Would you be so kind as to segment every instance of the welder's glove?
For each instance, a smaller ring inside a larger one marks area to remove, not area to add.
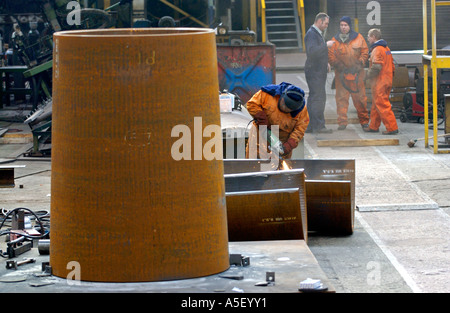
[[[339,72],[343,72],[345,70],[345,66],[344,63],[339,61],[340,62],[336,62],[333,66],[335,70]]]
[[[366,76],[369,80],[370,79],[377,77],[380,73],[382,69],[382,65],[380,64],[373,64],[371,68],[369,68],[369,69]]]
[[[294,149],[298,146],[298,142],[296,142],[293,138],[289,138],[284,144],[283,142],[284,155],[286,155],[288,154]]]
[[[257,124],[259,125],[263,125],[270,126],[270,124],[267,116],[265,112],[263,111],[259,111],[259,112],[255,114],[254,118],[255,118]]]

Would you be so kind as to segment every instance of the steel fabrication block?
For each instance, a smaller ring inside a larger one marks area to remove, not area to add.
[[[290,160],[285,160],[286,164],[291,170],[298,169],[304,169],[305,177],[305,186],[308,222],[308,231],[316,231],[346,235],[353,233],[354,222],[355,202],[355,160],[347,159],[292,159]],[[237,173],[263,172],[269,168],[269,161],[265,160],[249,159],[226,159],[224,162],[224,174]]]
[[[307,240],[307,230],[308,232],[305,192],[305,182],[304,171],[300,169],[289,171],[268,171],[270,172],[228,174],[224,175],[227,204],[227,216],[229,236],[229,240],[264,240],[287,239],[287,237],[292,237],[293,218],[295,217],[294,224],[298,225],[298,230],[295,231],[298,237],[301,233],[302,239]],[[279,224],[256,225],[263,222],[268,218],[276,218],[279,217]],[[260,235],[255,234],[256,229],[262,230]],[[292,193],[292,188],[298,189],[298,192]],[[289,229],[284,235],[283,231],[286,227]],[[292,207],[286,210],[286,206]],[[268,236],[269,230],[272,235]]]

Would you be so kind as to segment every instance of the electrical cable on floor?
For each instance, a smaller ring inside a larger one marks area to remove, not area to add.
[[[0,235],[4,235],[13,234],[22,236],[29,239],[42,239],[46,237],[49,233],[49,231],[48,231],[43,234],[39,236],[24,234],[20,232],[8,231],[3,231],[5,232],[0,232]]]
[[[5,209],[0,210],[4,217],[0,224],[0,235],[6,235],[13,234],[22,236],[28,239],[41,239],[46,237],[49,233],[49,231],[45,229],[43,224],[42,219],[46,218],[50,216],[47,211],[39,211],[36,213],[31,210],[27,208],[23,208],[19,207],[21,208],[16,208],[9,211],[5,214]],[[6,220],[8,220],[8,217],[19,210],[23,210],[29,213],[34,216],[36,220],[39,225],[39,232],[42,234],[38,236],[20,233],[13,230],[9,230],[1,232],[2,227],[3,227]],[[0,256],[6,258],[6,257],[0,249]],[[39,217],[38,214],[42,214],[44,216]]]
[[[252,119],[247,125],[245,129],[247,130],[250,124],[254,121],[256,121],[256,119]]]
[[[0,164],[5,164],[12,163],[18,160],[18,158],[16,158],[12,159],[3,161],[0,162]]]
[[[16,177],[15,178],[15,179],[19,179],[25,177],[31,176],[42,173],[46,172],[51,171],[49,168],[48,170],[44,170],[36,172],[31,173],[24,175]]]
[[[49,217],[50,215],[47,211],[43,210],[35,212],[27,208],[17,208],[8,211],[4,209],[2,209],[0,213],[5,216],[4,217],[0,224],[0,231],[3,226],[4,226],[4,222],[8,219],[9,216],[16,212],[20,210],[24,210],[28,212],[35,217],[37,222],[38,222],[41,229],[41,235],[43,230],[45,230],[44,225],[43,227],[42,219]],[[42,214],[41,218],[37,215]]]

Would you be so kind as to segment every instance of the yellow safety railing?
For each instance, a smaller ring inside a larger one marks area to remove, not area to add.
[[[258,3],[258,15],[261,19],[262,38],[262,42],[266,42],[267,41],[266,28],[266,7],[265,0],[260,0]],[[297,12],[300,19],[302,35],[303,46],[304,48],[305,26],[305,16],[304,1],[302,0],[297,0]]]
[[[428,112],[428,66],[425,62],[423,65],[424,81],[424,112],[425,132],[424,136],[425,140],[425,147],[428,147],[428,139],[429,135],[428,128],[428,117],[429,119]],[[423,0],[423,41],[424,55],[427,54],[428,48],[428,38],[427,23],[428,25],[427,18],[427,0]]]
[[[204,23],[192,16],[188,13],[181,9],[169,2],[165,0],[158,0],[161,2],[170,7],[176,11],[184,15],[188,18],[205,28],[209,27],[208,25]]]
[[[437,70],[439,68],[450,68],[450,56],[444,55],[437,56],[436,47],[436,6],[441,6],[450,5],[450,1],[441,1],[431,0],[431,24],[432,54],[428,56],[428,37],[427,28],[428,24],[427,15],[427,0],[423,0],[423,42],[424,52],[423,56],[424,76],[424,110],[425,136],[425,148],[429,146],[428,138],[429,138],[428,132],[429,126],[429,116],[428,112],[429,108],[428,103],[428,66],[431,66],[432,74],[433,97],[432,101],[433,107],[433,129],[434,153],[449,153],[449,150],[439,150],[438,147],[438,133],[437,135],[438,127],[437,123],[438,107],[438,93]]]
[[[267,38],[266,31],[266,7],[265,0],[260,0],[258,3],[258,16],[261,17],[261,26],[262,42],[266,42]]]
[[[302,46],[304,49],[305,45],[304,41],[305,33],[305,14],[304,1],[302,0],[297,0],[297,5],[298,15],[300,19],[302,36],[302,40],[303,44]]]

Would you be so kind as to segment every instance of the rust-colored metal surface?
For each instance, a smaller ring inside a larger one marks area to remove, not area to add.
[[[204,146],[211,138],[202,136],[202,127],[220,124],[215,33],[209,29],[151,28],[76,31],[55,33],[54,40],[52,146],[51,209],[52,218],[50,260],[54,276],[74,278],[86,281],[121,282],[154,281],[199,277],[225,271],[229,266],[228,241],[223,165],[221,160],[207,160],[202,154],[199,161],[187,157],[177,161],[172,154],[173,143],[182,138],[187,139],[185,149],[192,148],[192,156],[199,145]],[[172,135],[172,131],[176,125],[182,125],[183,133]],[[202,125],[194,123],[195,118],[201,118]]]
[[[266,43],[254,43],[249,45],[241,45],[219,44],[217,45],[219,85],[221,90],[226,89],[230,92],[237,94],[241,99],[246,104],[256,92],[260,90],[261,86],[275,83],[276,79],[276,56],[275,45]]]
[[[287,163],[287,168],[294,169],[304,169],[306,180],[349,180],[352,185],[352,208],[355,209],[355,159],[291,159],[283,161]],[[225,174],[238,173],[259,172],[263,169],[267,169],[270,165],[269,161],[252,159],[224,159],[224,170]]]
[[[274,216],[275,213],[285,208],[286,203],[276,202],[281,198],[294,197],[290,194],[281,195],[287,189],[298,188],[298,198],[293,202],[289,199],[289,203],[295,207],[289,209],[289,215],[287,211],[283,221],[290,229],[283,235],[283,225],[273,226],[273,232],[270,236],[259,240],[274,240],[277,238],[284,238],[291,237],[293,224],[291,220],[288,221],[288,217],[292,215],[293,209],[298,213],[294,215],[299,217],[296,223],[301,223],[297,231],[302,233],[302,239],[307,240],[308,229],[307,218],[307,209],[305,191],[305,177],[303,169],[297,169],[289,171],[274,171],[247,173],[225,174],[225,187],[227,194],[228,227],[232,240],[237,240],[234,233],[240,228],[243,233],[242,236],[248,236],[249,241],[251,237],[258,238],[254,234],[257,220],[262,218]],[[229,204],[229,195],[234,193],[243,195],[250,194],[247,198],[242,200],[238,199],[231,199]],[[254,198],[253,209],[249,207],[251,203],[245,203],[250,198]],[[242,219],[239,221],[239,214],[242,214]],[[263,238],[264,234],[261,234],[259,238]],[[270,195],[266,195],[267,192],[273,193]],[[281,194],[276,195],[277,190]],[[233,223],[239,223],[238,227]],[[245,218],[252,215],[252,218]],[[272,200],[267,199],[272,196]]]
[[[323,159],[294,159],[285,161],[290,170],[280,170],[283,171],[291,171],[297,169],[303,169],[305,174],[305,180],[306,186],[305,195],[307,211],[307,217],[308,231],[315,231],[326,232],[336,234],[347,235],[353,233],[355,206],[355,160]],[[240,159],[225,159],[224,166],[225,176],[235,173],[261,172],[262,169],[268,168],[269,162],[262,160]]]
[[[306,180],[306,197],[308,212],[308,230],[326,234],[341,235],[349,235],[353,233],[354,225],[354,212],[351,206],[351,185],[350,181],[314,181]]]
[[[227,214],[229,241],[249,241],[280,240],[307,239],[307,230],[303,228],[303,218],[301,212],[300,191],[299,187],[295,189],[270,190],[226,193],[227,207]]]
[[[14,175],[14,167],[4,166],[0,166],[0,188],[12,188],[15,186]]]

